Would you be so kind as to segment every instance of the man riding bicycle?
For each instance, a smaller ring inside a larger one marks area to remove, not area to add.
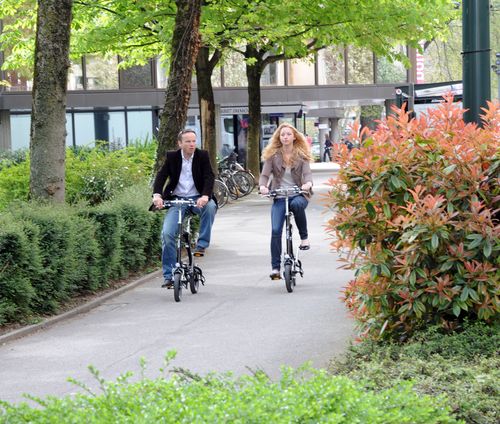
[[[196,202],[196,206],[185,207],[189,212],[200,215],[200,230],[194,256],[203,256],[210,243],[211,231],[217,209],[217,205],[212,197],[214,182],[215,178],[207,151],[196,148],[196,133],[190,129],[185,129],[179,133],[178,140],[179,150],[167,152],[166,160],[156,176],[153,187],[153,203],[156,208],[163,209],[164,200],[179,198],[186,199],[192,199]],[[172,208],[167,211],[164,219],[161,237],[162,241],[162,265],[164,281],[162,287],[172,288],[172,270],[176,260],[176,250],[175,241],[177,234],[177,208]]]

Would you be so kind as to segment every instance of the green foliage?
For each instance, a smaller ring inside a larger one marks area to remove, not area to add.
[[[100,395],[77,395],[73,398],[69,397],[40,400],[40,407],[34,408],[24,404],[18,405],[0,404],[0,419],[14,424],[24,422],[38,423],[52,422],[91,423],[113,422],[118,423],[146,423],[153,422],[176,423],[319,423],[395,423],[456,423],[445,406],[443,400],[415,394],[409,384],[402,384],[392,388],[376,391],[365,388],[361,384],[344,377],[333,377],[324,372],[305,367],[295,370],[283,367],[281,380],[274,382],[261,372],[237,378],[227,375],[211,374],[205,377],[193,374],[186,370],[180,370],[167,380],[162,377],[153,380],[143,379],[135,383],[127,382],[132,374],[126,373],[115,382],[106,382],[94,368],[90,368],[104,393]]]
[[[88,201],[92,206],[107,200],[127,187],[150,179],[156,146],[153,142],[145,145],[133,145],[121,150],[110,151],[102,148],[86,149],[80,149],[74,154],[72,150],[68,150],[66,161],[66,199],[70,204],[80,200]]]
[[[148,182],[151,178],[156,146],[154,142],[139,142],[121,150],[109,151],[107,145],[94,148],[81,147],[66,150],[66,202],[72,204],[83,201],[91,205],[96,205],[111,198],[126,188],[138,183]],[[4,155],[0,160],[0,210],[4,209],[14,200],[28,201],[29,191],[30,164],[28,155],[23,151]]]
[[[344,357],[333,361],[330,367],[332,374],[346,376],[357,381],[365,381],[368,387],[374,390],[381,390],[408,381],[412,381],[416,392],[423,395],[446,395],[447,401],[457,418],[469,423],[486,424],[498,424],[498,406],[500,399],[500,362],[498,356],[498,347],[500,343],[500,327],[498,322],[493,326],[488,326],[481,322],[471,323],[466,322],[458,331],[447,334],[437,327],[431,327],[427,331],[416,334],[403,344],[393,342],[365,340],[359,344],[352,346]]]
[[[36,227],[19,225],[12,216],[0,216],[0,325],[18,318],[29,315],[33,300],[36,294],[29,278],[33,272],[41,270],[41,262],[37,244],[38,236]]]
[[[448,97],[446,102],[425,116],[409,121],[406,113],[399,111],[397,116],[392,116],[365,140],[362,148],[351,153],[344,149],[337,152],[341,168],[328,200],[337,213],[329,222],[328,231],[337,239],[331,244],[343,253],[349,267],[356,269],[356,278],[345,288],[345,303],[358,321],[364,335],[400,334],[434,322],[449,326],[466,318],[490,320],[499,314],[499,254],[500,250],[498,213],[500,154],[499,144],[500,112],[497,104],[491,104],[484,117],[484,128],[464,124],[461,109]]]
[[[29,191],[30,165],[29,160],[22,161],[18,163],[11,162],[10,165],[0,168],[0,210],[4,209],[9,204],[15,200],[20,200],[24,201],[28,200]]]
[[[153,246],[159,246],[161,227],[161,222],[156,215],[161,215],[148,212],[148,209],[151,203],[150,189],[145,185],[140,187],[134,187],[125,191],[114,200],[113,206],[119,213],[124,223],[124,227],[121,233],[121,241],[123,252],[122,257],[123,265],[126,269],[133,270],[139,270],[152,258],[145,255],[160,252],[156,249],[147,247],[148,241]],[[145,191],[148,195],[144,196]]]
[[[41,205],[26,202],[11,204],[0,216],[0,325],[11,322],[23,322],[30,317],[55,313],[70,298],[81,293],[92,292],[107,286],[111,280],[124,277],[130,272],[137,272],[149,266],[158,264],[161,250],[160,236],[163,214],[154,214],[148,211],[151,193],[148,184],[128,188],[115,200],[111,200],[96,207],[81,206]]]
[[[10,166],[18,164],[25,161],[29,155],[28,149],[20,149],[13,151],[0,151],[0,172],[4,168],[10,167]]]

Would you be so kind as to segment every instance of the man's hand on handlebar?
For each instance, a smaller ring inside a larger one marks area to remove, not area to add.
[[[204,195],[199,198],[198,198],[196,202],[196,206],[199,208],[203,208],[208,202],[209,200],[208,196]]]
[[[153,203],[156,209],[163,209],[164,205],[164,202],[162,197],[161,194],[155,193],[153,196]]]
[[[269,190],[267,186],[262,185],[259,189],[259,193],[262,195],[267,195],[269,192]]]

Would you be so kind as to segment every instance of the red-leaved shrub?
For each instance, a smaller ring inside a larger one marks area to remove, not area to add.
[[[379,124],[375,131],[352,135],[352,140],[363,146],[350,152],[343,146],[336,151],[340,168],[337,178],[331,180],[332,189],[326,201],[334,213],[326,228],[333,239],[331,245],[340,252],[346,267],[356,270],[354,279],[348,283],[344,293],[345,303],[360,325],[362,335],[376,337],[381,335],[406,333],[433,322],[451,326],[464,318],[489,321],[499,316],[500,248],[499,244],[500,194],[500,103],[489,103],[482,116],[483,127],[464,123],[462,110],[448,95],[439,107],[411,120],[404,110],[394,110],[395,114]]]

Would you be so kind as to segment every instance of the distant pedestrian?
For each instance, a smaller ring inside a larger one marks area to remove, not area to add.
[[[323,162],[326,162],[326,158],[328,157],[328,161],[331,162],[332,160],[332,155],[331,153],[333,144],[328,135],[325,135],[324,150],[323,158]]]

